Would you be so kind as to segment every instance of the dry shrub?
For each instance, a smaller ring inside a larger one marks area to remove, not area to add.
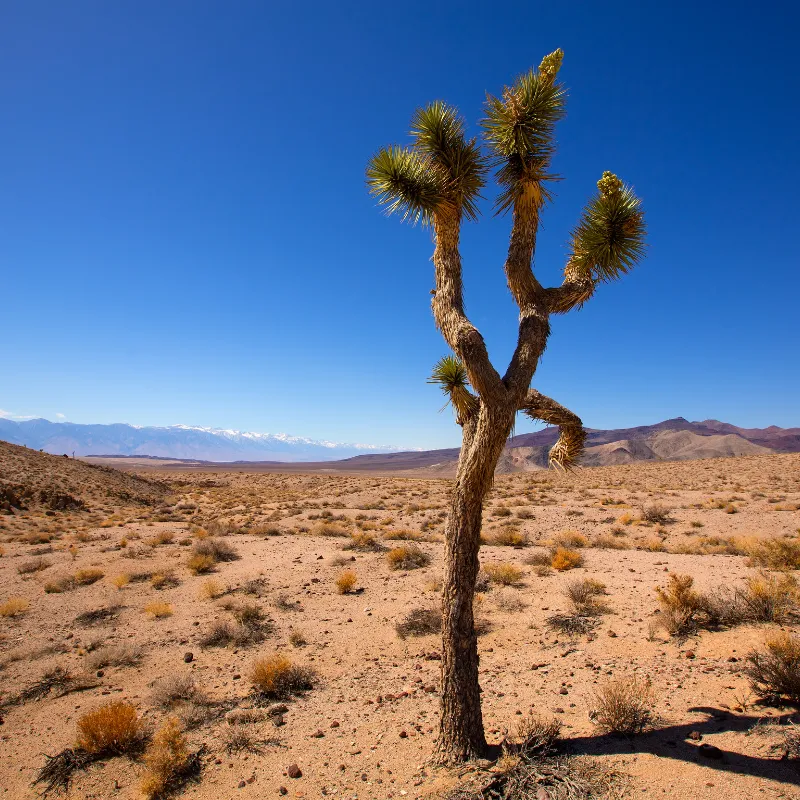
[[[174,540],[175,536],[174,532],[165,530],[159,532],[154,536],[147,540],[145,543],[151,546],[155,546],[171,544]]]
[[[500,590],[493,597],[495,604],[498,609],[509,613],[518,612],[524,609],[526,605],[517,592],[513,592],[508,590]]]
[[[153,689],[152,696],[153,703],[160,708],[169,709],[179,702],[189,702],[202,703],[207,702],[207,698],[197,685],[194,678],[190,673],[168,676],[156,682]]]
[[[524,563],[533,566],[547,566],[549,569],[552,558],[551,553],[546,550],[538,550],[524,558]]]
[[[17,568],[18,574],[23,575],[42,571],[52,565],[50,561],[42,557],[32,559],[21,563]]]
[[[536,759],[550,755],[556,751],[558,744],[561,728],[561,723],[554,718],[545,720],[532,712],[530,712],[518,722],[516,733],[516,741],[513,748],[514,752],[527,759]]]
[[[339,594],[347,594],[353,591],[357,582],[357,577],[355,572],[351,570],[346,570],[338,576],[335,582],[336,587]]]
[[[226,589],[225,585],[220,581],[214,578],[210,578],[203,582],[199,593],[201,598],[210,599],[215,599],[222,596],[225,593]]]
[[[723,622],[723,609],[712,598],[693,589],[694,579],[690,576],[671,573],[666,590],[659,587],[656,590],[661,607],[661,622],[670,635],[683,636],[702,627],[713,627]]]
[[[215,562],[227,562],[239,559],[239,554],[235,547],[223,539],[212,537],[197,540],[194,545],[192,551],[193,556],[205,556],[213,558]]]
[[[574,612],[583,616],[592,616],[608,612],[608,607],[597,598],[607,594],[605,584],[594,579],[587,578],[582,580],[573,580],[565,586],[564,593],[571,604]]]
[[[794,538],[779,538],[763,539],[750,543],[749,551],[750,563],[756,565],[773,570],[793,570],[800,569],[800,539]]]
[[[400,638],[404,639],[408,636],[420,636],[440,633],[442,626],[442,613],[440,608],[436,607],[434,608],[421,608],[410,611],[406,616],[403,621],[396,624],[396,631]]]
[[[101,569],[95,568],[85,568],[83,569],[79,569],[74,575],[74,580],[77,585],[83,586],[92,584],[104,577],[104,573]]]
[[[491,583],[506,586],[512,586],[520,583],[524,573],[522,569],[514,564],[506,562],[494,562],[482,566],[482,570],[488,577]]]
[[[491,536],[488,543],[497,546],[525,547],[530,543],[527,534],[515,528],[507,527],[498,531]]]
[[[120,590],[129,584],[131,579],[129,574],[124,573],[116,576],[112,579],[111,583],[119,590]]]
[[[598,689],[595,695],[595,706],[590,715],[595,724],[605,732],[625,736],[631,736],[641,733],[653,720],[655,699],[650,679],[641,680],[638,676],[629,676],[607,682]]]
[[[387,554],[387,560],[390,568],[394,570],[408,570],[427,566],[431,560],[430,556],[415,544],[409,545],[401,545],[390,550]]]
[[[618,519],[618,522],[623,525],[630,525],[634,519],[633,515],[628,512],[624,512]]]
[[[109,753],[121,754],[133,750],[140,744],[142,736],[142,726],[135,708],[129,703],[122,701],[112,701],[91,712],[85,714],[78,719],[78,735],[76,745],[90,754]]]
[[[142,655],[141,648],[133,644],[126,643],[102,646],[86,656],[85,665],[88,670],[93,671],[108,666],[135,666],[141,661]]]
[[[177,719],[171,717],[155,733],[144,754],[144,761],[146,769],[141,786],[142,792],[148,800],[160,797],[169,789],[178,784],[187,773],[192,760],[184,734]]]
[[[751,688],[759,697],[772,702],[779,702],[784,698],[793,704],[800,705],[800,637],[786,632],[780,632],[766,637],[764,651],[753,651],[747,655],[747,662],[743,669],[744,674],[750,679]]]
[[[256,660],[253,665],[251,673],[251,681],[257,693],[267,699],[283,699],[295,694],[300,694],[313,688],[316,682],[316,675],[312,669],[296,665],[287,657],[279,653]]]
[[[317,536],[337,538],[345,538],[350,535],[348,529],[336,523],[322,522],[317,524],[310,530],[310,535]]]
[[[551,554],[550,566],[557,571],[565,571],[582,566],[584,560],[582,554],[576,551],[562,547],[557,547]]]
[[[672,521],[671,512],[670,508],[660,503],[655,503],[648,505],[641,506],[641,519],[652,524],[666,524]]]
[[[668,549],[663,540],[657,537],[651,537],[642,543],[637,549],[644,550],[650,552],[667,552]]]
[[[173,609],[170,603],[158,601],[149,602],[143,611],[155,619],[167,618],[173,614]]]
[[[373,534],[363,531],[357,531],[351,534],[351,539],[343,547],[344,550],[354,550],[364,552],[378,552],[382,551],[386,548],[377,540]]]
[[[262,524],[249,527],[246,532],[256,536],[267,537],[281,536],[283,532],[279,526],[272,524]]]
[[[431,537],[426,535],[421,531],[405,529],[396,529],[383,532],[383,539],[391,541],[395,541],[395,540],[416,542],[423,541],[430,541]]]
[[[31,605],[28,600],[22,597],[11,597],[0,606],[0,617],[14,617],[26,613]]]
[[[295,647],[300,647],[304,646],[308,644],[307,638],[303,632],[295,629],[296,630],[292,630],[289,636],[289,642]]]
[[[735,597],[739,612],[744,620],[759,622],[784,622],[796,611],[800,597],[800,588],[796,579],[791,574],[783,574],[775,576],[762,572],[758,575],[746,578],[745,588],[736,592]]]
[[[154,573],[150,578],[150,582],[152,587],[157,590],[161,590],[178,586],[180,582],[171,570],[167,570],[159,573]]]
[[[188,569],[194,574],[205,574],[213,571],[217,562],[212,556],[201,554],[193,554],[187,562]]]
[[[254,604],[245,604],[231,610],[236,621],[224,620],[216,620],[212,623],[208,631],[201,636],[199,644],[203,647],[217,647],[231,645],[244,646],[260,642],[274,632],[274,624],[266,618],[260,608]]]
[[[553,547],[559,547],[569,549],[577,549],[586,547],[588,544],[588,538],[576,531],[562,531],[553,537]]]
[[[617,537],[612,534],[601,534],[592,541],[592,546],[601,549],[608,549],[621,550],[630,549],[630,545],[619,537]]]

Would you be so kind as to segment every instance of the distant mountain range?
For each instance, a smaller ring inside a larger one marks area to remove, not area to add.
[[[338,443],[277,434],[256,433],[181,425],[165,427],[140,427],[127,424],[80,424],[39,419],[20,421],[0,418],[0,439],[53,454],[134,456],[141,455],[211,461],[324,461],[344,459],[363,453],[384,453],[398,451],[399,447]]]
[[[774,426],[762,429],[742,428],[714,420],[693,423],[680,417],[652,425],[610,430],[587,429],[586,449],[581,466],[619,465],[640,461],[683,460],[778,453],[800,452],[800,428],[785,429]],[[325,466],[343,471],[406,471],[445,476],[454,474],[459,452],[458,447],[440,450],[361,455]],[[504,473],[531,471],[546,468],[548,464],[548,451],[558,437],[558,429],[550,427],[533,433],[523,434],[510,438],[498,464],[497,472]],[[297,464],[296,469],[308,469],[314,466]]]
[[[55,454],[74,453],[79,456],[142,456],[212,462],[260,462],[267,464],[292,463],[295,469],[321,468],[351,471],[393,471],[422,470],[430,474],[452,475],[458,458],[459,448],[424,451],[400,451],[397,447],[326,442],[278,434],[265,434],[178,425],[167,427],[138,427],[126,424],[88,425],[63,422],[55,423],[43,419],[16,421],[0,418],[0,439]],[[742,428],[714,420],[694,422],[679,417],[652,425],[610,430],[587,429],[587,445],[582,466],[625,464],[637,461],[677,460],[776,453],[800,452],[800,428]],[[556,427],[510,438],[498,465],[498,471],[503,473],[536,470],[547,467],[549,449],[559,436]]]

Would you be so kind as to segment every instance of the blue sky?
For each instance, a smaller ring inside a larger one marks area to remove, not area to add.
[[[556,201],[546,209],[536,262],[540,281],[558,282],[569,231],[603,170],[614,170],[645,199],[650,234],[648,259],[622,282],[604,287],[583,310],[554,320],[553,335],[533,385],[572,408],[593,428],[644,424],[679,415],[755,426],[800,424],[797,225],[798,11],[795,3],[707,3],[307,3],[183,0],[12,1],[0,10],[0,338],[0,407],[7,413],[83,422],[188,423],[334,439],[428,447],[456,445],[460,434],[435,387],[425,384],[432,364],[447,351],[429,315],[431,235],[382,215],[364,188],[364,164],[378,146],[403,140],[413,108],[438,97],[458,106],[476,133],[486,91],[495,93],[557,46],[566,50],[561,76],[570,89],[568,116],[558,129]],[[467,307],[502,372],[513,348],[517,316],[501,275],[510,220],[492,217],[489,189],[481,222],[466,226],[463,239]]]

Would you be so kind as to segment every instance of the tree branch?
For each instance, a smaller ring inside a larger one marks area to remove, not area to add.
[[[559,438],[549,452],[549,461],[551,466],[564,470],[572,470],[583,452],[586,435],[580,418],[575,414],[555,401],[534,389],[529,389],[526,397],[519,410],[534,420],[539,420],[559,427],[560,433]]]
[[[498,401],[505,397],[506,389],[499,375],[492,365],[482,336],[466,316],[463,303],[462,269],[459,248],[460,218],[454,214],[435,213],[434,217],[435,247],[433,259],[434,263],[436,287],[432,303],[432,308],[436,324],[448,344],[465,365],[470,383],[482,399]]]
[[[581,307],[595,292],[597,283],[592,274],[581,274],[570,261],[564,271],[564,279],[561,286],[544,289],[544,296],[549,313],[566,313],[577,307]]]

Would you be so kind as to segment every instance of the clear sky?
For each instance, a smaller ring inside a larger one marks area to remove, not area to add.
[[[431,234],[382,215],[364,188],[364,166],[379,145],[404,141],[413,108],[436,98],[457,104],[475,133],[486,91],[495,93],[558,46],[566,51],[561,77],[569,88],[568,116],[558,129],[556,200],[545,211],[536,269],[543,283],[558,283],[569,231],[603,170],[614,170],[644,197],[650,234],[648,259],[622,282],[603,287],[584,309],[558,319],[534,385],[576,411],[591,427],[621,427],[675,417],[722,419],[742,426],[799,425],[800,263],[797,249],[800,10],[791,2],[532,2],[276,3],[263,0],[6,0],[0,10],[0,404],[7,414],[84,422],[186,423],[332,439],[429,447],[457,445],[460,434],[436,387],[425,384],[433,363],[447,351],[430,318]],[[463,239],[467,307],[502,373],[513,349],[517,317],[502,274],[510,220],[492,217],[490,189],[480,223],[467,225]]]

